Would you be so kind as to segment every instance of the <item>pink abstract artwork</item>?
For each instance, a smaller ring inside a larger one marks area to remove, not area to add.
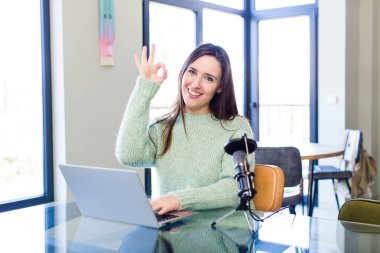
[[[114,10],[114,0],[100,0],[100,6],[99,25],[100,31],[99,35],[100,43],[100,61],[101,65],[106,66],[113,66],[114,64],[113,46],[115,38],[115,33]]]

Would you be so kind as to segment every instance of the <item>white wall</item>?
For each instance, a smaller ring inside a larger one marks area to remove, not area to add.
[[[363,131],[364,139],[364,146],[380,165],[380,127],[380,104],[377,100],[380,96],[380,82],[379,78],[380,68],[379,62],[380,56],[379,47],[380,43],[380,4],[378,0],[319,0],[319,14],[318,45],[319,63],[318,88],[319,96],[318,117],[319,139],[319,143],[335,144],[341,130],[346,128],[359,129]],[[380,171],[377,178],[378,192],[380,197]],[[330,162],[334,159],[322,159],[321,163]],[[337,101],[335,105],[329,99],[334,100],[336,95]]]
[[[380,87],[379,77],[380,69],[379,61],[380,57],[379,49],[380,23],[380,4],[378,0],[347,0],[347,34],[346,43],[347,47],[346,54],[346,126],[349,128],[356,128],[363,131],[364,139],[364,146],[377,162],[380,166],[380,137],[378,133],[380,129],[380,116],[379,112],[380,106],[378,102]],[[380,171],[377,176],[378,196],[380,196]]]
[[[53,120],[54,142],[54,160],[56,201],[66,197],[65,185],[57,168],[57,164],[64,163],[110,167],[122,167],[116,160],[114,154],[115,141],[118,129],[127,101],[135,82],[137,72],[133,59],[133,52],[141,52],[142,40],[142,1],[133,1],[115,0],[115,22],[116,38],[114,46],[115,66],[111,67],[100,66],[98,34],[99,28],[98,16],[99,10],[99,1],[89,0],[56,0],[51,1],[53,65],[53,104],[54,116]]]
[[[318,125],[318,139],[319,143],[334,145],[340,145],[342,141],[340,137],[342,132],[345,128],[345,103],[346,99],[345,92],[345,51],[346,23],[345,0],[319,0],[318,33]],[[339,158],[320,159],[319,164],[339,164]]]
[[[318,40],[318,86],[318,114],[319,120],[318,124],[319,138],[319,143],[329,144],[333,145],[338,144],[340,140],[338,138],[342,130],[345,129],[345,39],[346,34],[345,31],[345,0],[319,0]]]

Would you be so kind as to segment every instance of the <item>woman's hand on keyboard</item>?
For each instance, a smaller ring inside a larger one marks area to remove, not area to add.
[[[171,211],[174,211],[179,210],[180,206],[180,202],[177,197],[176,197],[173,195],[166,195],[153,200],[154,199],[149,199],[151,205],[153,210],[154,211],[161,215]]]

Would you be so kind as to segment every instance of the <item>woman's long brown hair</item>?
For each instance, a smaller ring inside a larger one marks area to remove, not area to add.
[[[161,138],[164,138],[164,145],[162,150],[159,155],[164,155],[170,148],[172,141],[172,133],[174,125],[179,115],[181,114],[185,131],[186,131],[184,112],[185,105],[181,90],[182,86],[182,81],[184,74],[190,65],[199,58],[206,55],[215,57],[219,61],[221,68],[221,78],[219,86],[221,91],[220,93],[215,93],[209,104],[210,110],[213,117],[218,120],[232,120],[238,113],[236,102],[230,61],[227,53],[222,47],[208,43],[199,45],[188,57],[181,68],[178,79],[178,93],[176,101],[171,107],[168,113],[162,116],[155,124],[161,123],[165,125]]]

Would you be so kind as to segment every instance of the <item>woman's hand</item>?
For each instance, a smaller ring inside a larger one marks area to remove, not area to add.
[[[150,199],[150,203],[153,210],[154,211],[161,215],[171,211],[174,211],[179,210],[180,206],[180,202],[179,202],[178,198],[172,195],[165,195],[154,200]]]
[[[141,77],[143,77],[148,80],[153,81],[159,84],[160,84],[166,80],[167,76],[167,71],[164,63],[160,62],[156,63],[154,63],[155,50],[155,44],[152,44],[150,54],[148,59],[147,56],[147,48],[145,45],[142,50],[141,61],[139,58],[137,54],[135,52],[134,57],[134,59],[137,67],[139,71]]]

